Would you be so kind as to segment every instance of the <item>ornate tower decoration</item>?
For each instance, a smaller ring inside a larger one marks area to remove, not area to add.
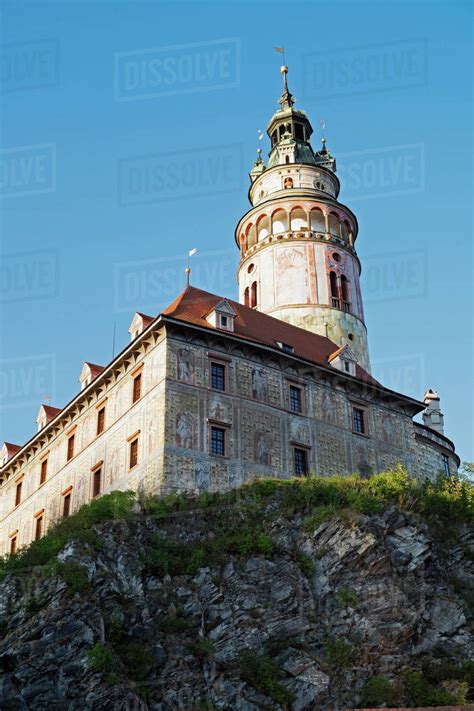
[[[252,206],[237,224],[235,238],[240,251],[240,262],[238,272],[239,298],[242,303],[297,326],[328,337],[340,346],[347,344],[362,367],[370,371],[366,330],[359,281],[361,269],[355,246],[358,230],[357,219],[350,209],[338,201],[340,186],[336,173],[336,162],[326,145],[326,140],[323,135],[321,150],[314,152],[309,141],[313,130],[305,111],[294,108],[295,100],[288,88],[287,77],[288,69],[285,64],[281,69],[285,88],[279,102],[281,106],[271,118],[266,130],[271,142],[268,164],[264,163],[260,152],[250,172],[249,200]]]

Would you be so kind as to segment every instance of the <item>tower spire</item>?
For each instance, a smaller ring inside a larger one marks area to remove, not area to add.
[[[283,76],[284,85],[284,89],[283,94],[279,100],[279,102],[283,109],[289,109],[293,106],[296,101],[293,96],[289,91],[287,82],[288,66],[285,64],[283,64],[280,70]]]

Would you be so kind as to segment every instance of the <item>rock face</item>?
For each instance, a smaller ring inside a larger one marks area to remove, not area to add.
[[[373,516],[334,517],[311,530],[299,517],[274,517],[269,531],[274,547],[271,555],[227,555],[223,565],[201,565],[193,575],[153,574],[145,559],[150,542],[156,534],[190,545],[212,537],[213,512],[209,510],[160,520],[138,514],[130,520],[103,523],[97,530],[102,545],[98,551],[84,543],[71,543],[60,553],[60,561],[84,566],[89,584],[74,594],[61,576],[38,569],[7,577],[0,585],[0,707],[2,711],[40,709],[109,710],[228,709],[242,710],[291,708],[295,711],[359,705],[363,684],[376,673],[392,678],[403,666],[413,667],[420,658],[436,660],[443,655],[461,661],[473,658],[474,644],[468,607],[458,585],[469,586],[474,582],[473,531],[458,529],[458,544],[442,543],[418,517],[392,508]],[[248,648],[273,659],[281,671],[278,684],[292,693],[292,701],[281,701],[247,682],[239,664],[239,653]]]

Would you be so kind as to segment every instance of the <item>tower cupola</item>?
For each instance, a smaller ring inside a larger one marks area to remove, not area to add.
[[[355,363],[370,371],[367,338],[359,280],[361,267],[355,248],[358,231],[357,219],[350,209],[338,200],[340,185],[336,172],[336,160],[327,147],[324,136],[320,150],[314,153],[310,141],[313,130],[307,114],[294,106],[296,102],[288,87],[288,66],[282,65],[283,93],[279,100],[280,106],[268,122],[267,133],[270,139],[269,161],[265,166],[260,152],[250,172],[249,199],[252,206],[237,224],[235,238],[241,253],[238,274],[240,302],[276,318],[329,338],[339,347],[347,346]]]

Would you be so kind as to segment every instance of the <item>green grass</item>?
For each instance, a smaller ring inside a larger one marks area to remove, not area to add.
[[[54,526],[40,539],[21,549],[17,553],[0,558],[0,580],[10,573],[29,572],[34,566],[42,566],[54,559],[66,544],[72,540],[84,541],[96,547],[100,545],[99,538],[92,532],[92,526],[110,520],[125,518],[130,515],[136,495],[132,492],[122,492],[116,491],[98,498],[83,506],[75,513]]]
[[[402,700],[402,691],[399,684],[393,682],[381,675],[376,675],[367,681],[362,689],[361,698],[361,704],[365,706],[385,703],[391,706],[396,706],[400,704]]]

